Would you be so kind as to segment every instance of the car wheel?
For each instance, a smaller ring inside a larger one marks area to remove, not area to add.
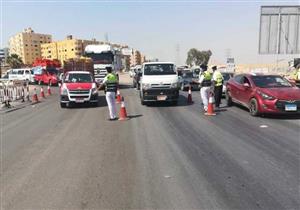
[[[230,93],[228,90],[225,95],[226,101],[226,105],[229,107],[233,105],[232,99],[230,95]]]
[[[66,108],[66,103],[60,103],[61,108]]]
[[[257,116],[259,115],[258,106],[257,100],[254,98],[253,97],[250,101],[249,106],[249,111],[252,116]]]

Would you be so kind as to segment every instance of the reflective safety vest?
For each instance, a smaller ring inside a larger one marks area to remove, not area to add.
[[[106,86],[105,85],[106,89],[106,92],[116,92],[117,90],[117,78],[115,74],[109,73],[108,75],[107,73],[107,77],[106,75],[107,80],[105,84]]]
[[[205,71],[203,72],[204,78],[201,84],[202,87],[207,87],[211,86],[212,82],[211,84],[212,77],[211,73],[207,71]]]
[[[300,80],[300,69],[299,69],[295,71],[293,77],[293,79],[298,80]]]
[[[216,74],[214,79],[215,83],[215,86],[221,86],[223,83],[223,77],[221,73],[222,72],[216,71],[213,73]]]

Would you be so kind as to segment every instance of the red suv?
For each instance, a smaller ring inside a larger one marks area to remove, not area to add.
[[[271,75],[249,74],[239,74],[229,80],[226,85],[226,97],[227,105],[230,106],[234,103],[240,104],[248,108],[251,115],[256,116],[263,113],[300,113],[300,88],[293,85],[286,79],[278,75]]]

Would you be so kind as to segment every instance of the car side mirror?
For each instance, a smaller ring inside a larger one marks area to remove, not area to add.
[[[243,86],[246,88],[250,88],[250,85],[248,83],[244,83]]]

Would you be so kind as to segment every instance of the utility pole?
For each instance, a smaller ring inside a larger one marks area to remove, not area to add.
[[[178,44],[176,44],[176,61],[177,65],[178,65],[182,64],[180,62],[180,45]]]
[[[109,43],[108,34],[106,31],[105,36],[105,42],[108,44]]]

